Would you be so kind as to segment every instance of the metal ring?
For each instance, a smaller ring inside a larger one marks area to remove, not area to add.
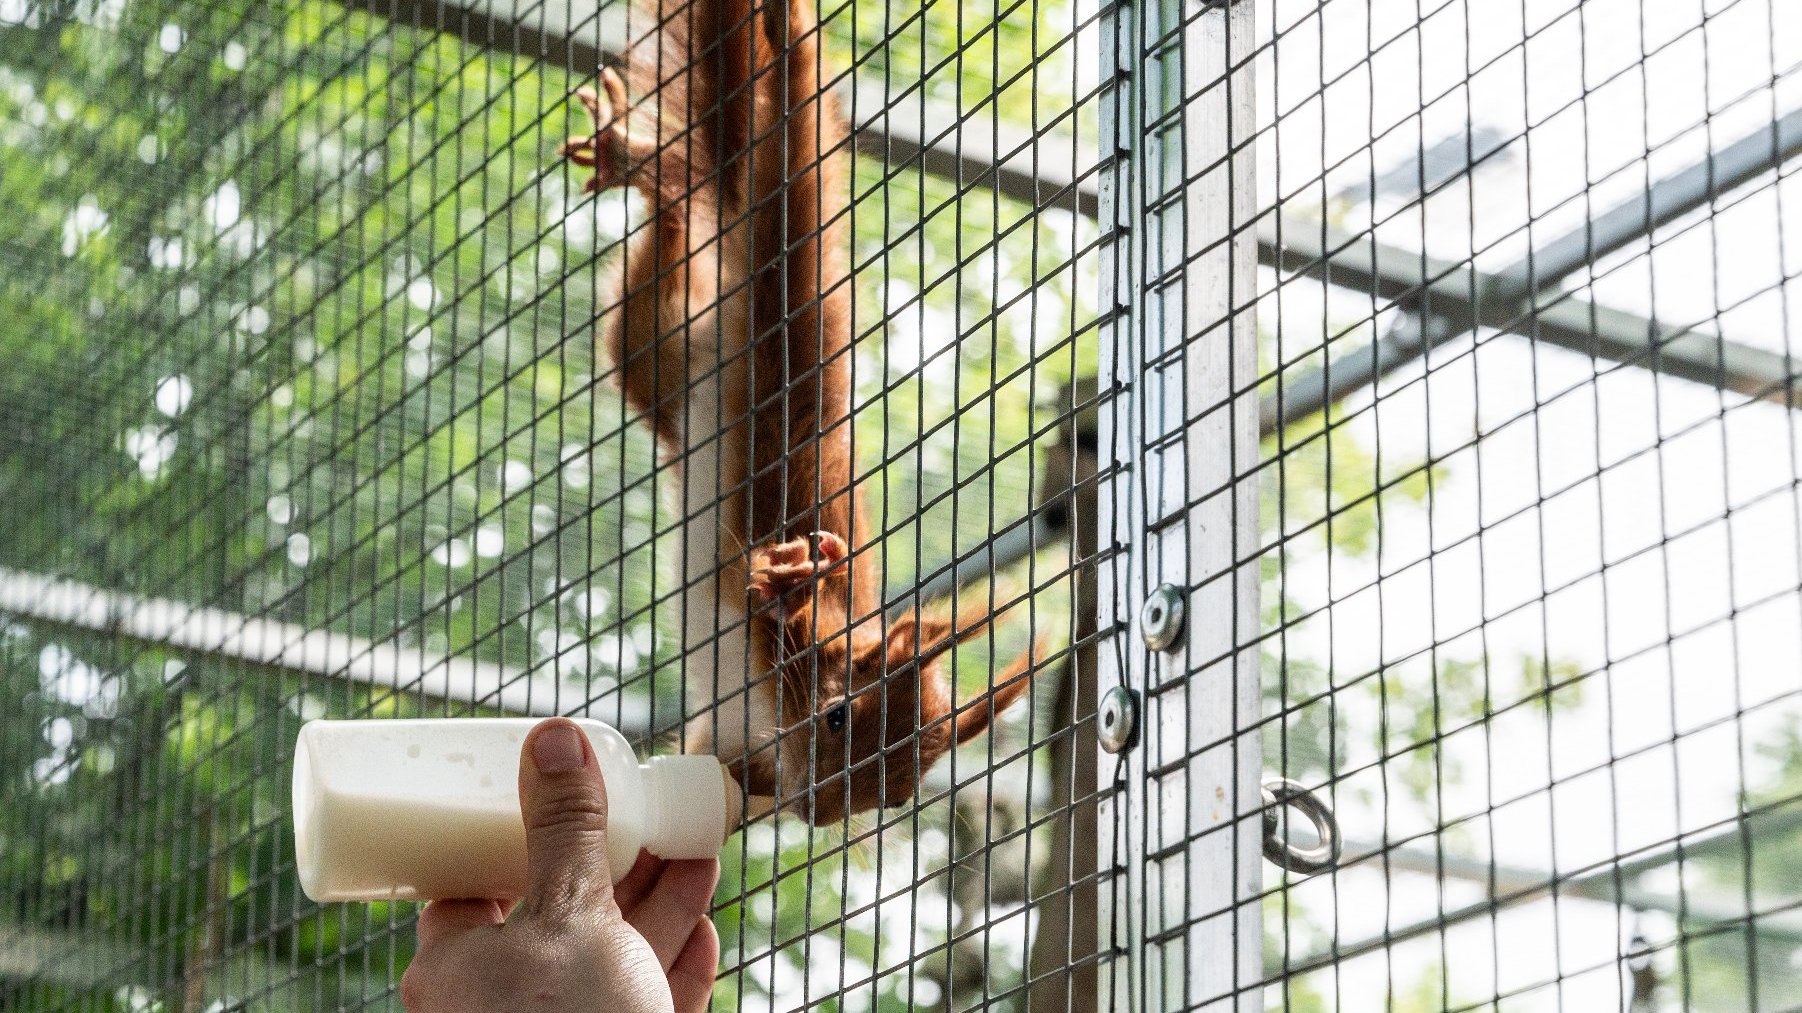
[[[1311,875],[1333,868],[1340,858],[1342,842],[1335,814],[1307,788],[1289,778],[1270,776],[1262,782],[1262,793],[1266,808],[1263,814],[1264,831],[1263,854],[1266,859],[1290,872]],[[1297,847],[1280,837],[1280,823],[1277,810],[1284,805],[1291,806],[1308,818],[1319,838],[1319,843],[1311,848]]]

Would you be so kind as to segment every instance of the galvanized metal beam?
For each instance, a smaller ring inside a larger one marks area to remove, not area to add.
[[[1039,210],[1060,209],[1093,218],[1098,214],[1099,196],[1094,156],[1065,132],[1022,129],[983,112],[954,107],[920,98],[916,88],[896,96],[868,86],[857,86],[847,97],[857,149],[885,160],[891,167],[917,165],[926,172],[957,182],[959,189],[989,189]]]
[[[1522,292],[1547,289],[1589,264],[1623,248],[1659,228],[1752,181],[1802,152],[1802,110],[1798,110],[1728,145],[1699,162],[1661,180],[1626,202],[1588,220],[1585,224],[1539,246],[1514,269],[1502,274],[1505,284]]]
[[[1041,513],[1020,521],[958,559],[952,564],[933,570],[927,579],[917,584],[903,581],[889,590],[885,609],[892,618],[910,612],[917,606],[928,607],[947,598],[958,588],[966,584],[989,578],[1031,555],[1061,541],[1066,534],[1067,518],[1060,514],[1045,515]]]
[[[1410,327],[1281,384],[1277,394],[1264,400],[1261,421],[1265,435],[1316,412],[1421,356],[1440,343],[1483,327],[1518,334],[1581,354],[1670,375],[1790,407],[1797,407],[1796,375],[1802,364],[1789,362],[1784,355],[1732,341],[1696,327],[1668,324],[1557,292],[1536,304],[1523,295],[1514,295],[1503,278],[1454,263],[1330,231],[1323,237],[1317,224],[1305,238],[1287,234],[1279,247],[1272,238],[1265,243],[1273,266],[1334,284],[1369,291],[1418,315],[1427,326]]]
[[[593,76],[611,55],[622,49],[626,38],[625,3],[602,4],[596,0],[360,0],[338,0],[342,6],[368,12],[390,22],[453,36],[490,51],[505,52],[561,67],[583,76]]]
[[[152,993],[182,982],[152,949],[116,934],[17,923],[0,919],[0,981],[25,982],[88,992],[142,989]],[[206,1009],[343,1009],[352,1003],[385,993],[392,986],[388,978],[359,968],[355,962],[326,966],[317,961],[279,962],[268,958],[261,946],[232,947],[204,967],[207,997],[257,995],[255,1007],[215,1002]],[[160,1003],[125,1008],[167,1009]],[[121,996],[118,1001],[122,1006],[130,997]]]
[[[1420,357],[1442,341],[1483,328],[1520,334],[1577,352],[1678,377],[1794,408],[1797,404],[1795,366],[1783,355],[1729,340],[1691,325],[1673,325],[1598,305],[1554,289],[1560,280],[1802,153],[1802,111],[1788,115],[1646,189],[1641,194],[1540,247],[1518,263],[1495,273],[1479,272],[1466,262],[1451,262],[1333,230],[1315,222],[1287,221],[1260,234],[1265,264],[1371,293],[1418,316],[1421,322],[1281,384],[1279,396],[1265,401],[1263,423],[1265,434],[1310,415]]]
[[[970,188],[993,189],[1037,208],[1060,208],[1094,218],[1099,207],[1092,162],[1067,133],[1021,129],[975,112],[925,100],[917,87],[894,95],[866,85],[845,85],[838,90],[852,121],[854,144],[860,152],[885,159],[891,166],[914,165]],[[525,56],[585,77],[594,75],[603,64],[617,60],[629,37],[626,4],[583,1],[567,4],[503,3],[492,0],[339,0],[343,6],[369,12],[390,21],[453,36],[485,49]]]
[[[642,698],[613,691],[592,700],[583,680],[561,679],[546,671],[524,671],[504,665],[441,654],[391,640],[380,641],[204,606],[111,590],[68,579],[0,568],[0,616],[162,647],[289,675],[333,678],[439,699],[533,715],[567,714],[573,708],[617,720],[630,727],[649,726],[649,711]]]
[[[655,725],[645,697],[615,690],[592,697],[583,678],[560,677],[546,667],[527,669],[439,653],[395,640],[379,641],[223,609],[130,593],[43,574],[0,568],[0,615],[43,625],[122,639],[294,676],[339,679],[431,698],[539,716],[580,712],[609,720],[631,735],[664,733],[677,722],[666,712]],[[961,585],[990,576],[1065,536],[1066,516],[1054,512],[1027,519],[916,585],[907,581],[889,592],[890,609],[900,612],[916,601],[933,604]]]

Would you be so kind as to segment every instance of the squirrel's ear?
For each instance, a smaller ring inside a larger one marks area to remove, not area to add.
[[[909,613],[895,620],[889,625],[884,638],[887,671],[892,674],[926,660],[931,644],[944,637],[947,624],[941,619]]]
[[[955,618],[940,616],[921,616],[910,612],[891,623],[887,635],[889,670],[893,671],[912,662],[923,665],[956,646],[983,634],[990,626],[992,618],[982,601],[963,609]]]
[[[994,675],[991,690],[956,708],[954,720],[956,742],[960,745],[981,734],[990,727],[994,719],[1028,693],[1036,671],[1034,660],[1050,653],[1048,638],[1041,636],[1023,653]]]

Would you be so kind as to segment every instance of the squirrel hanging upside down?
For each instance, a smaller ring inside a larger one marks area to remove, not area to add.
[[[918,612],[887,620],[882,612],[880,571],[854,469],[851,420],[851,296],[841,160],[848,132],[833,96],[821,89],[820,30],[807,3],[641,0],[638,10],[658,26],[632,47],[624,71],[603,70],[600,91],[579,90],[596,132],[564,144],[559,153],[594,172],[588,191],[624,186],[642,193],[650,214],[626,245],[622,286],[601,331],[629,405],[648,421],[680,482],[685,671],[694,717],[684,730],[684,750],[715,753],[747,790],[822,825],[913,798],[924,772],[1027,693],[1033,666],[1031,649],[995,673],[990,692],[959,706],[943,660],[952,646],[982,633],[991,619],[985,608],[943,617]]]

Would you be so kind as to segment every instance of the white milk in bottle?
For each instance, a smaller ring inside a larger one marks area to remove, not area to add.
[[[292,788],[298,873],[303,892],[315,902],[457,898],[518,898],[526,884],[525,838],[518,791],[519,758],[525,738],[539,718],[452,719],[313,721],[302,727],[295,751]],[[608,790],[609,863],[616,883],[632,866],[641,847],[665,859],[713,857],[740,820],[743,802],[737,785],[712,756],[658,756],[642,766],[619,731],[595,720],[575,719],[591,743]]]

